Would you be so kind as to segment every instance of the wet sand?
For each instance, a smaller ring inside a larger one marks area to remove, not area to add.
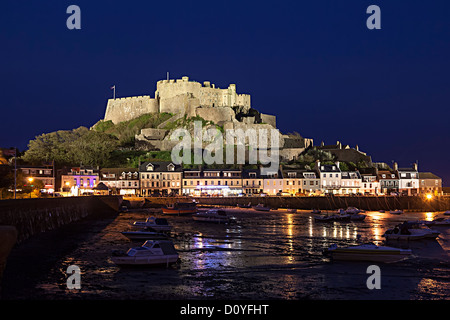
[[[228,299],[232,300],[279,299],[287,300],[308,299],[319,300],[352,299],[412,300],[449,299],[450,287],[450,227],[437,227],[441,233],[439,239],[389,243],[389,245],[411,248],[414,254],[407,260],[392,264],[379,264],[381,271],[381,290],[369,290],[366,285],[368,266],[376,263],[364,262],[335,262],[322,255],[322,250],[334,243],[341,245],[357,244],[360,239],[384,245],[383,232],[401,221],[432,219],[443,214],[435,213],[407,213],[400,215],[366,211],[367,218],[361,222],[344,222],[322,223],[314,221],[313,216],[308,210],[291,213],[281,210],[266,212],[258,212],[251,209],[226,209],[228,213],[236,217],[237,223],[228,225],[194,222],[191,216],[164,216],[174,228],[171,235],[180,256],[180,263],[170,267],[134,268],[119,268],[110,259],[112,251],[141,245],[143,242],[132,242],[119,233],[130,229],[130,222],[151,216],[164,217],[158,213],[142,211],[121,213],[115,218],[100,220],[86,220],[36,237],[16,247],[11,254],[4,276],[2,299],[90,299],[113,300],[122,299],[140,300],[199,299]],[[81,268],[81,290],[70,290],[66,289],[67,267],[74,264]]]

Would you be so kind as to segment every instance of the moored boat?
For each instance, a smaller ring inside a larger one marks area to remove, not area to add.
[[[163,240],[168,239],[168,237],[165,233],[153,231],[155,230],[147,227],[142,230],[134,231],[125,231],[120,233],[131,240]]]
[[[296,213],[297,211],[297,209],[293,208],[289,208],[288,207],[287,212],[292,213]]]
[[[271,208],[264,205],[260,203],[261,204],[259,204],[255,206],[253,206],[253,209],[259,211],[270,211],[271,209]]]
[[[194,221],[206,222],[223,223],[229,223],[234,221],[234,218],[227,215],[226,211],[222,209],[211,209],[205,212],[199,212],[193,215],[192,217]]]
[[[385,232],[383,236],[388,240],[410,240],[431,239],[435,239],[439,236],[440,232],[435,230],[431,229],[424,224],[420,222],[404,222],[397,225],[393,228],[389,229]]]
[[[162,207],[162,210],[163,214],[170,215],[181,215],[192,214],[197,212],[197,207],[196,203],[192,202],[178,202],[180,203],[175,203]]]
[[[400,261],[405,259],[409,257],[412,253],[410,249],[403,249],[391,247],[383,246],[378,246],[372,243],[363,244],[354,246],[343,247],[339,247],[335,244],[331,246],[323,252],[325,255],[329,255],[334,260],[358,261],[362,261],[383,262],[388,263]]]
[[[431,221],[424,221],[424,224],[428,226],[450,226],[450,218],[437,218]]]
[[[150,217],[145,220],[147,221],[136,221],[131,224],[133,228],[151,228],[156,231],[171,231],[172,227],[165,218],[160,218]]]
[[[249,204],[238,204],[237,207],[242,208],[251,208],[251,202],[247,203]]]
[[[403,210],[392,210],[391,209],[390,214],[402,214],[403,212]]]
[[[177,262],[179,256],[172,242],[173,241],[161,240],[156,240],[154,241],[148,240],[140,247],[131,248],[125,252],[117,251],[113,252],[112,261],[118,265],[141,266],[169,265]]]

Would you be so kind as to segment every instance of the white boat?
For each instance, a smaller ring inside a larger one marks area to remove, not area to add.
[[[362,261],[385,262],[387,263],[400,261],[405,259],[409,257],[412,253],[410,249],[402,249],[384,246],[378,246],[372,243],[346,247],[339,247],[335,244],[334,244],[324,251],[324,255],[330,255],[333,260]]]
[[[253,209],[259,211],[270,211],[271,209],[270,207],[266,207],[266,206],[260,203],[261,204],[259,204],[255,206],[253,206]]]
[[[179,257],[177,252],[173,245],[172,241],[162,240],[156,240],[154,241],[148,240],[140,247],[131,248],[126,252],[113,252],[112,261],[118,265],[143,266],[165,265],[167,266],[176,262]]]
[[[388,240],[410,240],[431,239],[435,239],[439,236],[440,232],[435,230],[431,229],[424,224],[419,222],[404,222],[398,225],[393,228],[387,230],[383,236]]]
[[[156,231],[171,231],[172,227],[165,218],[160,218],[150,217],[145,220],[147,221],[136,221],[131,224],[133,228],[151,228]]]
[[[392,210],[391,209],[390,214],[402,214],[403,212],[403,210]]]
[[[151,228],[144,228],[144,229],[136,231],[125,231],[120,233],[131,240],[161,240],[168,239],[168,236],[162,232],[157,232],[155,231]]]
[[[431,221],[423,221],[424,224],[428,226],[449,226],[450,224],[450,218],[437,218]]]
[[[365,214],[362,214],[362,210],[359,209],[354,207],[349,207],[345,210],[340,209],[340,213],[342,214],[346,214],[350,216],[350,220],[359,221],[365,220],[366,216]]]
[[[314,216],[315,221],[322,222],[329,222],[334,221],[334,215],[332,214],[325,214],[323,215],[318,215]]]
[[[342,208],[338,211],[334,212],[328,212],[324,214],[314,216],[314,219],[317,221],[322,222],[341,221],[349,221],[350,219],[350,215],[345,213]]]
[[[355,207],[348,207],[345,211],[345,213],[350,214],[357,214],[361,212],[361,210]]]
[[[205,212],[199,212],[193,215],[192,217],[194,221],[208,222],[221,223],[229,223],[235,220],[234,219],[234,218],[227,215],[226,211],[221,209],[211,209]]]

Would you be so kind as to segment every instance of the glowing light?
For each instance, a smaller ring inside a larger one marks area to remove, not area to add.
[[[429,201],[430,200],[433,198],[432,194],[427,194],[426,197]]]

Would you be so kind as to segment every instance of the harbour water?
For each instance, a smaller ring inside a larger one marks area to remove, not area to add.
[[[147,299],[158,300],[181,299],[278,299],[289,300],[306,299],[321,300],[350,299],[415,300],[450,299],[450,227],[435,227],[441,233],[436,240],[398,241],[388,245],[412,249],[413,255],[407,260],[390,264],[379,263],[381,274],[381,289],[368,289],[366,283],[368,276],[367,269],[371,262],[342,262],[332,261],[321,252],[332,244],[351,245],[367,240],[379,245],[385,244],[383,235],[386,229],[406,220],[432,220],[443,215],[437,212],[414,212],[398,215],[373,211],[364,213],[368,216],[364,221],[340,222],[316,222],[312,213],[308,211],[289,212],[281,209],[268,212],[259,212],[252,209],[227,209],[227,212],[238,220],[233,224],[217,224],[197,222],[190,216],[165,216],[173,228],[171,235],[181,261],[174,266],[151,268],[120,268],[110,260],[112,251],[141,245],[143,242],[132,242],[119,233],[130,229],[130,221],[143,220],[149,216],[163,217],[156,212],[136,211],[121,213],[114,218],[76,223],[63,229],[37,236],[18,246],[12,252],[6,269],[2,295],[2,299]],[[66,286],[67,275],[66,270],[69,265],[78,265],[81,270],[81,290],[69,290]]]

